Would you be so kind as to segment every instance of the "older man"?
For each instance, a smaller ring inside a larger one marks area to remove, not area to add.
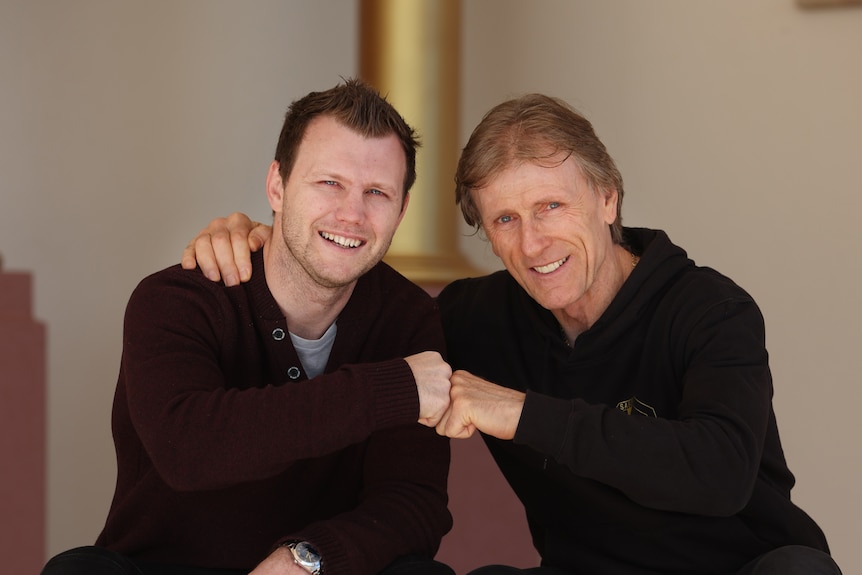
[[[589,122],[563,102],[543,95],[530,95],[499,104],[481,120],[462,153],[456,175],[456,195],[466,221],[482,229],[507,270],[484,277],[453,282],[438,297],[453,372],[449,408],[435,425],[439,434],[465,438],[479,429],[502,472],[524,504],[534,544],[542,558],[542,566],[526,572],[540,574],[837,574],[821,529],[789,498],[794,479],[785,462],[771,402],[773,390],[762,315],[751,297],[727,277],[695,263],[661,231],[621,226],[622,177]],[[215,249],[224,271],[235,270],[230,251],[222,240]],[[522,572],[509,567],[488,565],[474,575],[498,575]],[[238,225],[242,268],[250,223]],[[212,255],[205,234],[199,237],[201,253]],[[218,265],[210,256],[201,265],[214,274]],[[253,245],[266,236],[266,229],[253,232]],[[217,221],[212,232],[226,238]]]

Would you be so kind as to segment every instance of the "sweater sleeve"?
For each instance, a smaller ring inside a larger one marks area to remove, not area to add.
[[[580,399],[565,400],[529,392],[514,441],[546,454],[577,475],[615,487],[643,506],[655,509],[715,516],[729,516],[741,510],[750,498],[759,469],[771,413],[772,384],[765,351],[763,319],[757,307],[750,299],[733,299],[714,305],[685,325],[672,339],[671,352],[680,358],[684,369],[680,375],[682,394],[675,417],[635,417],[613,407],[588,403]]]
[[[322,555],[325,575],[372,575],[380,572],[398,556],[415,555],[432,558],[438,550],[442,536],[451,529],[452,520],[447,508],[446,490],[449,459],[449,440],[437,436],[434,430],[414,424],[374,434],[369,442],[366,454],[364,486],[360,503],[356,508],[329,519],[313,523],[283,538],[282,542],[304,540],[312,542]]]

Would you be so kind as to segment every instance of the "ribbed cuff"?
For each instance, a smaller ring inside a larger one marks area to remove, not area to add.
[[[419,402],[418,393],[412,371],[405,360],[399,358],[391,360],[367,365],[366,374],[374,395],[373,410],[374,426],[379,429],[416,422],[419,416]]]

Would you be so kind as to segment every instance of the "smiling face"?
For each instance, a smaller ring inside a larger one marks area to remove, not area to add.
[[[516,163],[495,176],[484,186],[473,191],[481,223],[496,255],[500,257],[508,271],[538,304],[552,311],[561,311],[572,317],[594,316],[601,313],[620,286],[617,246],[612,239],[609,226],[617,216],[617,192],[594,191],[587,183],[574,158],[561,154],[540,165],[533,162]]]
[[[272,271],[282,274],[291,282],[311,281],[313,285],[325,288],[349,287],[383,258],[407,206],[403,192],[406,169],[405,151],[395,134],[380,138],[365,138],[326,114],[312,120],[307,127],[287,181],[281,179],[278,162],[271,164],[267,180],[267,194],[274,213],[274,238],[284,240],[274,242],[275,263],[281,269]]]

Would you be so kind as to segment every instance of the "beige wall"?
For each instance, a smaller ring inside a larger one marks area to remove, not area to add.
[[[564,97],[591,117],[626,178],[625,223],[663,228],[698,261],[732,276],[758,299],[766,318],[775,384],[775,404],[787,456],[799,482],[793,496],[823,527],[846,574],[862,570],[854,547],[862,532],[862,509],[855,488],[861,469],[857,407],[862,403],[861,376],[856,364],[862,308],[853,288],[862,278],[854,215],[862,206],[862,185],[857,173],[862,145],[862,8],[801,11],[792,0],[531,0],[464,0],[463,141],[484,110],[508,96],[538,90]],[[123,305],[141,276],[175,262],[188,238],[212,217],[237,209],[268,219],[262,183],[285,107],[291,99],[356,72],[356,5],[348,0],[230,2],[198,0],[117,3],[106,0],[0,0],[0,248],[7,268],[34,271],[37,317],[47,323],[49,336],[49,553],[92,541],[101,526],[113,488],[114,466],[109,430],[110,404],[118,365]],[[488,269],[499,267],[483,243],[466,237],[462,244],[476,264]]]

